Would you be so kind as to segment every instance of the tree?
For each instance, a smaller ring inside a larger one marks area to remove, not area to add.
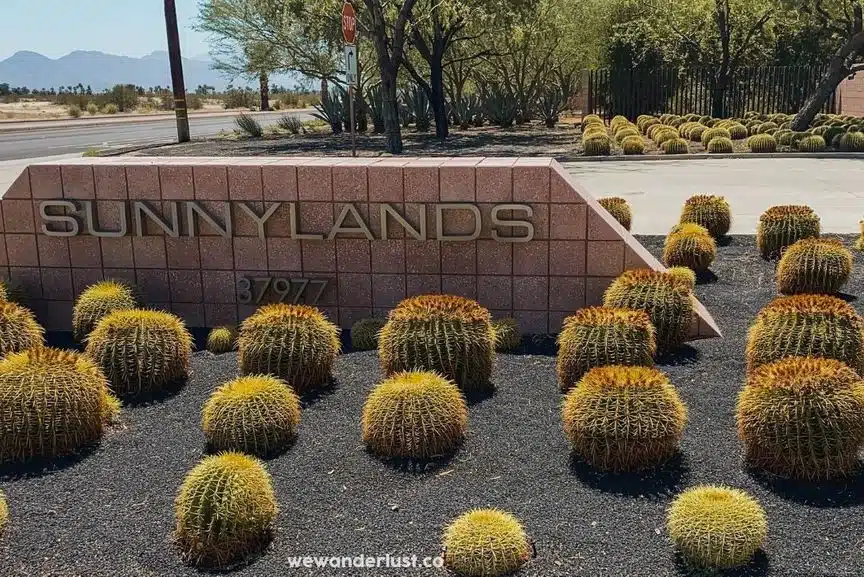
[[[825,103],[844,79],[864,69],[864,64],[858,62],[864,53],[864,20],[861,0],[804,0],[800,8],[803,13],[810,15],[826,28],[833,32],[840,46],[834,54],[823,77],[815,91],[806,101],[793,120],[791,128],[795,131],[805,131]]]

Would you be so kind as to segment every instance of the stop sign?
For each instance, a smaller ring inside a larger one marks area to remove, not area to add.
[[[356,14],[352,5],[346,2],[343,6],[342,11],[342,30],[344,42],[348,44],[354,44],[356,39]]]

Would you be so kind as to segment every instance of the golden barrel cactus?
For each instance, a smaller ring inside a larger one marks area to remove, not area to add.
[[[691,268],[680,266],[668,268],[666,272],[667,274],[679,279],[691,290],[695,290],[697,280],[695,272]]]
[[[105,426],[119,409],[119,402],[110,394],[106,377],[97,365],[88,358],[75,352],[45,347],[39,347],[9,354],[0,360],[0,461],[22,461],[34,458],[51,458],[68,455],[76,452],[86,445],[97,441],[102,437]]]
[[[6,501],[5,496],[1,490],[0,492],[0,536],[2,536],[8,523],[9,517],[9,513],[8,506]]]
[[[495,348],[497,352],[511,352],[520,346],[522,337],[518,323],[515,319],[511,318],[495,319],[492,324],[495,334]]]
[[[840,240],[824,238],[811,238],[800,240],[788,248],[780,259],[777,269],[777,281],[778,291],[784,294],[800,294],[804,293],[831,294],[839,292],[849,279],[852,270],[853,256]]]
[[[32,312],[28,309],[10,302],[0,302],[0,356],[44,345],[44,330],[37,322]]]
[[[211,450],[222,451],[232,450],[264,457],[281,452],[294,440],[301,415],[300,401],[297,395],[284,381],[269,375],[255,375],[237,378],[219,387],[204,405],[202,426],[207,444]]]
[[[856,469],[858,453],[864,445],[864,379],[842,362],[833,359],[791,357],[759,367],[751,372],[738,400],[737,417],[739,435],[745,445],[747,461],[753,466],[781,476],[812,480],[846,477]]]
[[[206,345],[206,350],[214,354],[223,354],[235,350],[236,346],[237,332],[235,328],[230,326],[220,326],[212,329],[208,335]]]
[[[533,546],[519,521],[510,513],[494,509],[475,509],[460,516],[445,529],[442,546],[444,553],[445,566],[456,574],[468,577],[496,577],[513,573],[533,557]]]
[[[598,200],[599,204],[613,216],[626,230],[630,231],[632,222],[632,210],[629,204],[624,198],[618,197],[606,197]]]
[[[609,365],[654,366],[653,357],[656,352],[656,342],[655,331],[648,314],[640,310],[593,307],[579,310],[572,316],[566,318],[558,338],[557,375],[560,389],[567,392],[592,368]]]
[[[700,194],[689,197],[685,202],[680,219],[680,223],[694,223],[705,227],[714,239],[719,239],[725,236],[730,230],[732,221],[730,204],[723,196]]]
[[[859,224],[861,228],[861,233],[854,246],[856,250],[860,251],[864,251],[864,219]]]
[[[761,505],[744,491],[721,486],[699,486],[684,491],[673,502],[668,512],[667,526],[671,539],[688,564],[697,568],[729,569],[747,564],[761,547],[767,535],[767,518]]]
[[[490,380],[495,358],[495,345],[496,339],[489,311],[472,300],[457,296],[443,295],[422,295],[404,300],[392,311],[379,337],[379,355],[384,372],[387,376],[414,369],[435,372],[454,382],[467,394],[490,391],[494,388]]]
[[[341,350],[340,331],[319,309],[307,305],[273,304],[262,307],[242,323],[238,341],[240,370],[244,374],[270,374],[285,380],[300,395],[327,385],[331,379],[333,365]]]
[[[565,397],[562,410],[562,419],[565,433],[575,454],[597,469],[616,471],[636,471],[657,466],[671,458],[677,451],[687,419],[687,411],[675,388],[663,373],[652,367],[614,365],[591,369]]]
[[[694,223],[683,223],[675,226],[665,240],[664,251],[664,261],[667,267],[684,266],[693,270],[697,273],[707,271],[716,257],[716,242],[706,228]]]
[[[98,323],[87,339],[86,354],[100,366],[107,377],[114,392],[122,397],[146,396],[160,393],[180,385],[188,377],[188,365],[193,343],[192,337],[181,319],[169,313],[152,310],[126,309],[110,313]]]
[[[378,346],[378,334],[386,322],[385,318],[363,318],[353,324],[350,331],[352,349],[358,351],[377,350]]]
[[[760,217],[757,229],[757,245],[763,258],[775,258],[780,256],[785,249],[800,240],[808,238],[819,238],[821,229],[820,217],[809,206],[793,205],[782,205],[772,207],[765,211]]]
[[[777,298],[760,311],[749,331],[746,351],[748,370],[791,356],[803,357],[808,356],[835,359],[845,363],[860,374],[864,373],[864,321],[850,304],[838,298],[825,295],[797,295]]]
[[[457,386],[439,375],[429,372],[411,371],[392,375],[374,388],[364,404],[361,424],[363,441],[372,453],[394,458],[425,459],[447,455],[455,451],[464,438],[467,426],[468,412],[466,400]]]
[[[186,563],[208,569],[227,569],[241,563],[250,556],[261,552],[270,542],[278,508],[270,477],[261,462],[252,457],[236,452],[226,452],[218,455],[206,457],[187,475],[175,500],[175,537],[182,557]]]
[[[83,291],[76,301],[73,310],[73,337],[79,342],[84,341],[100,320],[112,312],[119,310],[135,309],[139,304],[132,288],[123,282],[107,280],[96,283]]]

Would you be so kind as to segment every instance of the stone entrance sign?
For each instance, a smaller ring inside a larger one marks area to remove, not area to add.
[[[345,328],[363,316],[382,316],[406,296],[440,292],[475,298],[499,317],[514,316],[528,333],[558,332],[563,318],[579,308],[600,304],[604,290],[624,269],[663,267],[554,161],[540,158],[186,158],[108,157],[79,159],[29,166],[1,198],[0,275],[22,288],[40,321],[50,330],[70,329],[72,302],[85,287],[103,278],[121,278],[137,284],[147,305],[175,312],[194,328],[238,323],[263,303],[280,301],[315,304]],[[691,338],[719,337],[720,332],[708,312],[699,304]]]

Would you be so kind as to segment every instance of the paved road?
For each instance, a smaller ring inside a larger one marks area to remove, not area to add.
[[[169,142],[176,138],[176,125],[173,119],[148,120],[144,119],[111,124],[52,127],[39,127],[22,130],[0,130],[0,161],[12,160],[82,152],[92,148],[102,148],[164,142]],[[223,130],[230,131],[235,127],[233,116],[206,117],[193,115],[190,119],[190,127],[193,138],[212,136]],[[284,112],[252,114],[264,125],[274,124]],[[309,112],[293,112],[303,120],[308,120],[312,118]]]
[[[755,234],[759,214],[770,206],[785,204],[808,204],[820,215],[824,232],[842,234],[859,232],[858,222],[864,218],[864,161],[851,159],[787,159],[756,158],[670,161],[567,163],[566,168],[594,197],[623,196],[633,207],[633,232],[637,234],[665,234],[677,223],[684,201],[693,194],[702,193],[723,195],[730,201],[733,215],[732,234]]]

